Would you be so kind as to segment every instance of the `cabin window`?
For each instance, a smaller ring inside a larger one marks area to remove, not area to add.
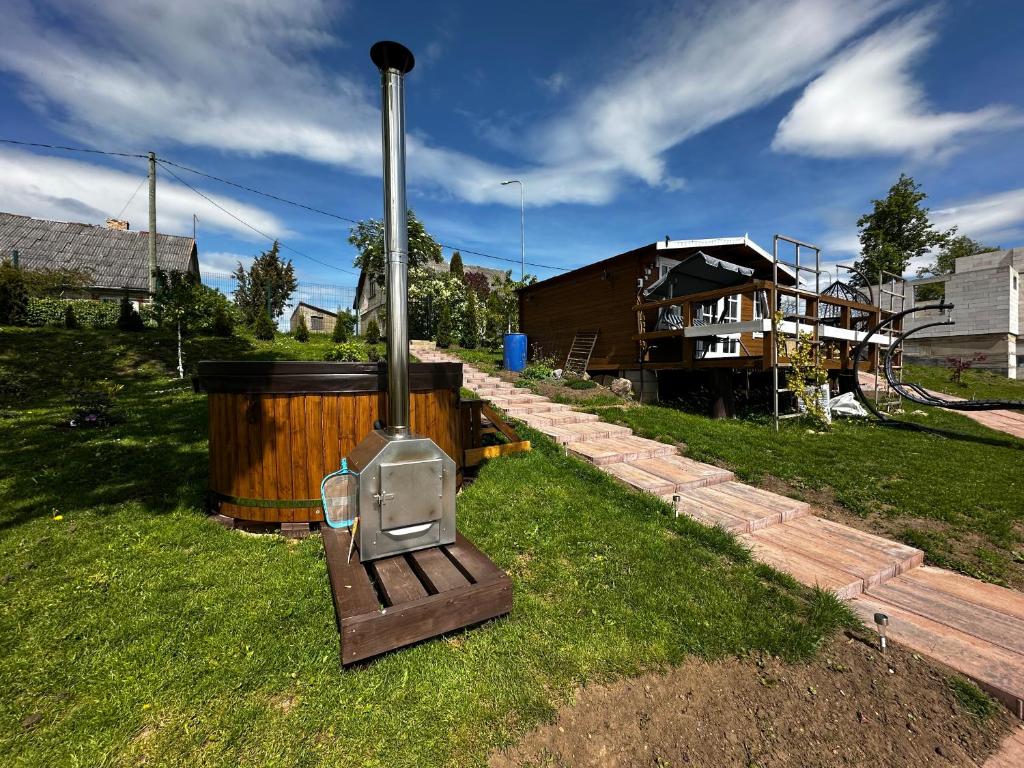
[[[323,316],[315,315],[310,316],[310,330],[315,331],[322,331],[324,328],[324,320]]]
[[[704,323],[709,325],[719,323],[735,323],[740,321],[741,297],[737,294],[712,302],[707,302],[699,305],[699,317]],[[730,334],[718,337],[716,342],[698,339],[696,345],[699,357],[715,357],[736,356],[739,352],[739,334]]]
[[[752,319],[755,321],[763,320],[765,314],[764,309],[767,304],[767,300],[764,292],[760,291],[750,295],[752,303]],[[752,335],[755,338],[763,338],[763,332],[754,331]]]

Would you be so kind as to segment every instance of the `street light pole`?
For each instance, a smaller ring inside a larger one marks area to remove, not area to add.
[[[520,186],[521,200],[521,281],[525,280],[525,198],[524,185],[522,181],[517,179],[502,181],[502,185],[518,184]]]

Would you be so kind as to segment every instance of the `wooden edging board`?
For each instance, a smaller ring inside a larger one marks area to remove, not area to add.
[[[509,577],[460,533],[455,543],[364,563],[359,562],[357,551],[347,563],[350,535],[348,531],[321,526],[328,573],[340,639],[341,663],[346,666],[398,648],[507,614],[512,608],[512,586]]]

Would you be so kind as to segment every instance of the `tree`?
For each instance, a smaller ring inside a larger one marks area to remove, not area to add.
[[[306,343],[309,339],[309,330],[306,324],[304,316],[300,314],[298,325],[294,333],[294,339],[300,343]]]
[[[949,239],[937,254],[936,261],[929,265],[918,269],[916,274],[920,277],[937,276],[954,273],[956,260],[962,257],[975,255],[992,251],[1000,250],[1000,246],[988,246],[965,235],[959,235]]]
[[[351,337],[353,332],[355,320],[354,316],[346,311],[344,311],[339,307],[336,314],[336,321],[332,333],[332,341],[337,344],[347,342]]]
[[[450,274],[456,277],[461,281],[465,282],[465,271],[460,251],[455,251],[452,256],[449,267]]]
[[[461,345],[467,349],[476,349],[479,343],[479,328],[478,303],[474,291],[467,291],[467,306],[464,318],[461,339]]]
[[[257,315],[252,327],[253,332],[256,338],[268,341],[274,339],[276,329],[274,324],[265,311]]]
[[[117,328],[123,331],[134,332],[142,331],[144,328],[144,324],[139,313],[130,299],[126,291],[120,302]]]
[[[368,323],[364,334],[367,342],[372,345],[379,343],[381,335],[379,327],[375,319],[371,319]]]
[[[901,173],[900,179],[890,188],[886,198],[872,201],[873,210],[857,221],[862,257],[855,264],[871,283],[878,279],[881,270],[901,276],[912,259],[920,257],[933,248],[944,246],[956,231],[955,227],[944,232],[936,230],[929,220],[928,209],[920,205],[927,196],[911,177]],[[850,284],[864,286],[863,279],[855,274]]]
[[[191,272],[167,271],[158,268],[156,275],[156,291],[153,301],[154,315],[160,325],[171,324],[175,325],[177,337],[178,378],[184,378],[183,355],[183,335],[197,325],[203,316],[202,308],[207,288],[201,285],[197,275]]]
[[[366,278],[374,281],[382,290],[385,285],[384,228],[382,220],[370,219],[359,222],[351,229],[348,241],[358,252],[353,264],[366,272]],[[429,263],[443,263],[441,247],[425,229],[411,209],[407,213],[407,226],[409,245],[408,259],[410,268],[422,267]]]
[[[446,348],[450,346],[452,342],[453,328],[451,308],[447,302],[441,305],[436,336],[436,345],[440,348]]]
[[[65,305],[64,314],[63,327],[70,330],[76,330],[80,328],[80,325],[75,314],[73,305],[70,302]]]
[[[297,286],[292,261],[283,261],[279,253],[279,244],[275,241],[271,249],[262,253],[256,257],[247,272],[240,262],[233,275],[238,282],[234,293],[235,303],[241,312],[245,322],[254,327],[260,314],[268,314],[271,323],[281,316]]]
[[[76,269],[61,268],[57,269],[44,268],[24,271],[24,277],[29,296],[34,297],[61,297],[70,291],[76,291],[86,288],[92,284],[92,277],[87,271]]]
[[[23,271],[8,261],[1,261],[0,266],[0,325],[23,325],[27,319],[27,315],[29,294]]]

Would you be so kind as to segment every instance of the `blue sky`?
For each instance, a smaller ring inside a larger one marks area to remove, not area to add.
[[[856,219],[904,170],[924,184],[936,222],[1003,247],[1024,244],[1024,65],[1020,45],[1024,5],[1010,0],[927,3],[884,0],[782,0],[700,3],[330,3],[311,0],[60,2],[6,0],[7,17],[0,29],[0,137],[157,155],[352,218],[381,216],[378,78],[367,48],[381,37],[402,41],[418,56],[407,84],[410,204],[440,241],[510,259],[519,259],[519,190],[498,183],[512,176],[526,182],[527,260],[570,268],[663,238],[749,235],[768,248],[776,231],[820,243],[828,261],[845,261],[856,253]],[[0,146],[0,209],[41,217],[100,223],[122,210],[145,175],[145,161]],[[182,177],[248,223],[332,267],[290,253],[303,279],[351,286],[355,281],[346,224],[180,172]],[[203,269],[223,272],[267,246],[262,239],[160,171],[159,230],[189,234],[196,213]],[[147,228],[144,187],[124,209],[133,229]],[[466,262],[502,267],[503,262],[468,256]],[[543,278],[557,273],[551,268],[528,269]]]

